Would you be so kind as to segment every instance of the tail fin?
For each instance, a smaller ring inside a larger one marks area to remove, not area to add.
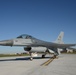
[[[64,32],[61,31],[55,42],[56,43],[61,44],[65,43],[63,41]],[[61,53],[62,49],[58,48],[57,47],[57,52],[56,52],[59,56]]]
[[[64,32],[60,32],[59,36],[58,37],[55,42],[56,43],[61,44],[65,43],[63,41]]]

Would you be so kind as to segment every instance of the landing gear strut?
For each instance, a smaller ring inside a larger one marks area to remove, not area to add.
[[[57,58],[58,60],[58,55],[55,55],[52,57],[53,59]]]
[[[32,53],[30,53],[30,60],[32,61],[33,60]]]
[[[54,55],[53,58],[56,58],[58,56]]]
[[[42,56],[42,58],[45,58],[46,53],[47,55],[47,50]]]

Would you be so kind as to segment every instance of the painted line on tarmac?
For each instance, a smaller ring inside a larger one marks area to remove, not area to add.
[[[47,66],[56,58],[51,58],[42,64],[40,65],[43,66]]]

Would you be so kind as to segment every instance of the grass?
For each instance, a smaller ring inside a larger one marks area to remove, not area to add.
[[[0,54],[0,57],[9,57],[20,56],[29,56],[29,54]],[[76,52],[70,53],[64,53],[66,52],[62,53],[63,54],[76,54]]]
[[[72,52],[72,53],[71,52],[67,53],[68,52],[64,52],[61,54],[65,53],[66,54],[76,54],[76,51]]]
[[[30,54],[0,54],[0,57],[9,57],[20,56],[28,56]]]

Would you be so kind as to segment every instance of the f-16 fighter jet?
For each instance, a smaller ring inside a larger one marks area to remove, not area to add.
[[[62,49],[65,50],[66,48],[70,48],[71,46],[75,46],[76,44],[64,44],[62,41],[64,33],[62,31],[55,42],[49,42],[38,39],[30,35],[25,34],[21,35],[14,39],[6,40],[0,41],[0,45],[5,46],[23,46],[25,51],[28,51],[30,54],[30,60],[34,59],[33,58],[32,53],[39,52],[43,52],[42,57],[43,59],[48,51],[49,54],[51,51],[53,52],[55,57],[59,55],[60,53],[58,49]]]

